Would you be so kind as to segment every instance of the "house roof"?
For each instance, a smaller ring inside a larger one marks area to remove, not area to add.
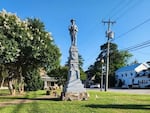
[[[57,82],[58,80],[54,77],[50,77],[48,75],[40,77],[44,80],[53,82]]]
[[[135,68],[136,68],[143,63],[138,63],[136,64],[132,64],[134,65],[127,66],[120,68],[115,72],[117,73],[127,71],[135,70]]]
[[[148,66],[146,67],[150,69],[150,61],[147,62],[143,64],[146,66]]]

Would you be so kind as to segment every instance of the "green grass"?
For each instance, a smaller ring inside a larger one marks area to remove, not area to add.
[[[16,96],[11,96],[9,92],[9,90],[5,90],[7,89],[3,90],[0,90],[0,102],[8,101],[12,101],[18,99],[30,99],[38,97],[45,95],[45,91],[39,90],[40,91],[35,91],[25,92],[25,93],[20,95],[20,94],[17,93]]]
[[[48,99],[42,100],[33,101],[32,103],[22,104],[18,104],[5,107],[0,107],[0,113],[149,113],[150,111],[150,95],[146,95],[126,94],[120,93],[106,92],[92,91],[88,91],[90,95],[90,96],[89,100],[85,101],[61,101]],[[31,92],[24,96],[24,98],[33,98],[45,94],[45,91],[38,91],[36,92]],[[96,94],[99,97],[97,98],[96,99]]]

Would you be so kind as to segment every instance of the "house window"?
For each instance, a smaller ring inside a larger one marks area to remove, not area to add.
[[[146,84],[148,84],[148,81],[146,79]]]
[[[127,78],[127,73],[125,75]]]
[[[131,76],[133,76],[133,73],[131,73]]]
[[[142,84],[144,84],[144,80],[142,80]]]
[[[123,78],[123,73],[122,76]]]

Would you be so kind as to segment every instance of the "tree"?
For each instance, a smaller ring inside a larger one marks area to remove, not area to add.
[[[29,46],[31,52],[29,55],[29,51],[27,47],[26,49],[28,50],[24,50],[24,54],[27,54],[25,58],[27,59],[22,59],[26,62],[25,65],[28,65],[30,67],[31,63],[33,66],[31,67],[33,70],[37,69],[39,67],[44,67],[47,72],[51,72],[49,71],[56,69],[58,66],[59,68],[60,60],[60,52],[58,48],[53,43],[53,41],[51,35],[47,32],[45,30],[44,24],[37,19],[29,19],[28,17],[28,26],[30,30],[33,37],[33,38],[30,45]],[[39,80],[37,80],[32,83],[32,84],[36,83],[38,87]],[[25,89],[31,89],[30,87],[34,85],[25,86],[28,87]],[[36,77],[32,76],[34,79],[38,79],[40,77]],[[30,80],[32,81],[34,80],[30,79],[27,78],[29,80],[25,81],[26,82]],[[28,72],[27,70],[24,74],[27,76],[26,72]],[[35,90],[37,90],[33,88],[39,88],[37,87],[31,88]],[[36,74],[35,71],[32,72],[35,74]],[[26,80],[26,76],[25,78]],[[31,70],[30,71],[31,73]]]
[[[60,52],[58,48],[54,43],[53,39],[50,33],[45,30],[45,27],[43,23],[38,19],[31,19],[29,18],[25,20],[22,20],[14,14],[8,13],[4,10],[5,11],[0,12],[0,51],[0,64],[5,66],[6,69],[8,69],[8,84],[10,91],[11,94],[13,94],[13,90],[14,90],[18,87],[20,87],[19,89],[24,89],[22,88],[23,83],[27,77],[25,76],[28,76],[28,72],[31,72],[32,69],[34,74],[39,67],[44,67],[45,69],[49,71],[58,67],[60,63],[60,56],[61,56]],[[39,79],[39,77],[32,77],[35,79]],[[38,73],[33,76],[38,76]],[[28,85],[29,81],[25,83]],[[36,85],[38,82],[37,83],[34,82]],[[14,84],[19,84],[17,85]]]
[[[65,85],[66,80],[67,82],[68,70],[68,66],[61,66],[59,67],[55,69],[54,69],[47,74],[51,77],[55,77],[58,81],[58,85]]]
[[[38,89],[42,89],[43,87],[43,83],[44,85],[43,81],[42,81],[40,76],[39,73],[38,69],[29,67],[29,69],[27,68],[26,72],[25,81],[26,85],[25,83],[25,90],[28,91],[36,91]]]
[[[0,82],[1,80],[0,84],[1,82],[0,87],[3,87],[5,79],[6,79],[8,75],[8,71],[5,67],[4,65],[0,65]]]
[[[132,53],[131,55],[128,51],[119,51],[117,45],[114,43],[110,43],[110,58],[109,62],[110,60],[109,67],[109,86],[114,86],[115,82],[115,71],[119,68],[123,66],[127,65],[129,58],[132,57]],[[105,64],[106,62],[106,55],[107,47],[107,43],[101,46],[101,52],[98,56],[97,59],[92,67],[93,68],[89,67],[89,70],[88,68],[87,73],[90,74],[88,75],[92,77],[93,75],[100,76],[101,76],[102,65],[101,60],[102,59],[104,59]],[[95,77],[98,78],[99,80],[99,77]],[[97,81],[99,81],[98,79]]]
[[[47,74],[52,77],[56,77],[58,80],[58,84],[60,85],[64,85],[66,83],[68,74],[69,66],[69,57],[68,60],[65,65],[66,66],[61,66],[55,69],[54,69]],[[79,66],[80,74],[80,78],[82,81],[86,80],[86,75],[83,69],[82,70],[83,62],[84,61],[81,55],[77,56],[79,57]]]
[[[13,85],[16,80],[18,76],[14,74],[16,74],[17,70],[15,70],[13,66],[14,66],[15,62],[17,62],[18,59],[17,59],[20,54],[20,52],[19,43],[16,41],[20,39],[20,35],[22,32],[18,31],[20,32],[16,31],[19,29],[23,31],[22,26],[24,26],[20,20],[16,15],[12,15],[11,13],[7,13],[4,9],[2,12],[0,12],[0,44],[0,64],[4,66],[7,71],[8,69],[8,75],[7,79],[9,88],[11,94],[12,94],[16,93],[14,91],[16,85]]]
[[[79,57],[79,65],[80,75],[80,79],[83,81],[87,80],[86,79],[86,74],[83,69],[84,60],[80,54],[79,53],[78,59]]]

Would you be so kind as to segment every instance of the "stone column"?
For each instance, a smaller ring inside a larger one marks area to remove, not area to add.
[[[44,89],[47,89],[48,88],[47,84],[47,80],[45,78],[44,81]]]

